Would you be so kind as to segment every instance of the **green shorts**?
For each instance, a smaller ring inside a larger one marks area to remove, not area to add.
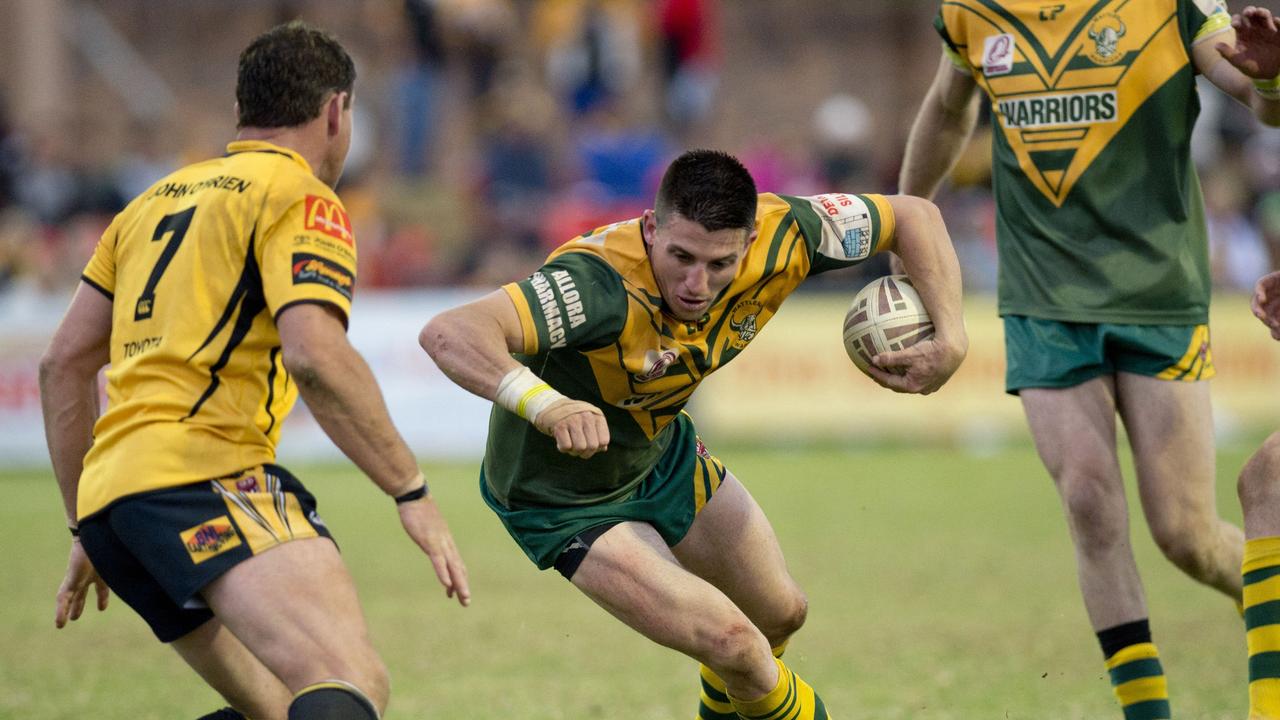
[[[260,465],[227,477],[127,496],[80,522],[80,537],[84,550],[107,585],[146,621],[161,642],[171,642],[194,630],[213,616],[198,593],[208,584],[239,563],[289,540],[331,536],[316,513],[314,497],[286,469],[273,465]]]
[[[708,451],[698,437],[688,415],[681,413],[675,420],[675,435],[656,465],[630,495],[620,500],[606,503],[566,506],[506,507],[499,503],[488,490],[482,469],[480,479],[481,494],[487,504],[497,514],[512,537],[530,559],[542,570],[552,567],[562,553],[579,534],[597,527],[631,521],[644,522],[653,526],[669,546],[677,544],[689,530],[696,516],[719,487],[727,472],[722,462]]]
[[[1156,325],[1079,323],[1011,315],[1004,317],[1007,392],[1016,395],[1023,388],[1062,388],[1075,386],[1099,376],[1125,372],[1169,380],[1192,381],[1211,378],[1215,374],[1207,325]]]

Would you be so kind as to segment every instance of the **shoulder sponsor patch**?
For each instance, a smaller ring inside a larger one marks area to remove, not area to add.
[[[349,300],[351,300],[355,277],[348,269],[337,263],[324,257],[308,253],[293,253],[292,258],[292,276],[294,285],[312,283],[323,285],[334,290]]]
[[[304,227],[308,230],[314,230],[338,239],[349,245],[354,245],[354,236],[352,231],[349,217],[340,203],[334,200],[314,195],[307,195],[305,199],[305,208]]]
[[[179,537],[194,563],[198,564],[241,545],[240,536],[228,517],[224,515],[207,521],[181,532]]]
[[[872,224],[869,210],[865,202],[856,196],[842,193],[834,193],[807,197],[816,212],[825,219],[822,239],[819,250],[823,254],[833,258],[855,260],[865,259],[871,252]]]

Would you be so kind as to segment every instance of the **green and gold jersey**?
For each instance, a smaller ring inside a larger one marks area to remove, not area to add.
[[[834,194],[806,197],[761,194],[756,222],[759,237],[748,247],[736,275],[699,322],[682,322],[665,313],[638,219],[613,224],[584,235],[558,248],[531,278],[503,287],[514,303],[523,326],[525,346],[518,359],[566,396],[592,403],[604,411],[612,436],[608,450],[584,461],[556,451],[555,442],[516,415],[495,405],[491,417],[484,471],[489,490],[498,501],[509,506],[556,506],[604,502],[627,496],[654,467],[670,439],[671,424],[703,378],[737,356],[753,340],[791,292],[809,275],[857,263],[892,244],[895,216],[882,196]]]
[[[280,425],[298,395],[282,363],[275,319],[282,310],[296,303],[324,303],[348,314],[355,277],[356,251],[348,217],[333,191],[313,175],[306,161],[294,151],[262,142],[233,142],[224,157],[184,167],[158,182],[119,213],[105,232],[81,278],[113,301],[107,408],[94,427],[94,444],[86,457],[78,495],[78,516],[88,516],[122,496],[220,476],[274,460]]]
[[[1188,144],[1199,107],[1190,48],[1230,28],[1230,17],[1217,0],[1082,0],[1053,3],[1036,0],[944,0],[936,24],[953,64],[971,73],[990,98],[994,124],[993,182],[996,199],[1000,313],[1071,321],[1127,323],[1203,323],[1207,321],[1210,281],[1203,203]]]

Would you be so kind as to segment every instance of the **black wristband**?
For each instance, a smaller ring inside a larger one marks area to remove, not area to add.
[[[68,530],[73,538],[79,538],[80,534],[80,530],[79,530],[78,526],[68,526]]]
[[[415,501],[424,498],[428,493],[428,486],[424,481],[424,484],[418,488],[407,492],[394,498],[396,504],[402,504]]]

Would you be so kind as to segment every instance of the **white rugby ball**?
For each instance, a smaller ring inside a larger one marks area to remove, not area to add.
[[[881,352],[904,349],[933,336],[934,326],[919,296],[906,275],[882,276],[863,287],[855,296],[843,323],[843,338],[846,351],[855,365],[865,373],[870,365],[871,358]]]

